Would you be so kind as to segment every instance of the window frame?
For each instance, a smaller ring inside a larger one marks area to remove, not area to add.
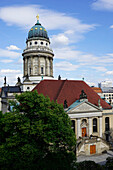
[[[109,117],[106,117],[105,120],[105,131],[109,131],[110,129],[110,122]]]
[[[45,67],[41,66],[41,74],[44,74],[44,68]]]
[[[97,118],[94,118],[93,121],[93,133],[99,132],[98,131],[98,124],[97,126],[98,123]]]

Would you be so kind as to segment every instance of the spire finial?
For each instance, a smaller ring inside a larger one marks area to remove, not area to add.
[[[39,20],[39,14],[36,16],[37,20],[38,22]]]

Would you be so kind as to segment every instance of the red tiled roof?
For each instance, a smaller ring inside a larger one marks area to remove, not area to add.
[[[51,100],[57,101],[60,105],[61,103],[64,104],[64,100],[67,100],[67,105],[69,106],[74,102],[79,99],[80,93],[81,95],[81,89],[82,91],[83,89],[86,94],[89,102],[97,106],[98,106],[98,99],[100,99],[100,101],[102,108],[107,109],[111,109],[111,106],[102,99],[100,97],[94,90],[83,81],[75,80],[44,80],[40,82],[32,91],[37,90],[40,95],[41,93],[45,96],[49,96],[50,100],[53,101]]]
[[[97,87],[90,87],[97,93],[102,93],[102,92],[101,88]]]

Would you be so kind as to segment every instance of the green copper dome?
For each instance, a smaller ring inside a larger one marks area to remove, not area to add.
[[[28,35],[28,39],[31,38],[37,37],[41,37],[44,38],[49,39],[46,29],[39,23],[39,16],[37,16],[37,22],[29,31]]]

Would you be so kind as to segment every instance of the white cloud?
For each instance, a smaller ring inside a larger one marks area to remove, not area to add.
[[[43,9],[41,6],[37,5],[28,5],[26,6],[19,6],[1,7],[0,10],[0,18],[4,21],[10,25],[16,24],[17,25],[23,28],[26,28],[26,26],[29,30],[29,28],[33,23],[34,25],[34,16],[36,16],[38,12],[39,14],[41,19],[40,19],[42,24],[46,25],[47,29],[50,30],[60,29],[61,30],[70,30],[70,28],[75,30],[75,31],[83,33],[91,30],[96,26],[92,24],[91,25],[85,24],[84,24],[78,19],[68,16],[64,13],[62,13],[50,10]]]
[[[10,45],[9,47],[5,47],[9,50],[21,50],[21,49],[14,45]]]
[[[37,7],[35,6],[13,6],[11,7],[1,7],[0,10],[0,18],[4,21],[9,25],[17,25],[23,28],[25,28],[25,29],[30,27],[34,20],[34,16],[36,16],[36,13],[39,11],[36,11]]]
[[[53,35],[51,39],[52,47],[54,48],[58,48],[62,46],[64,46],[69,44],[69,40],[67,36],[66,38],[66,35],[62,34],[57,34],[59,35]]]
[[[55,68],[59,69],[60,70],[68,71],[72,71],[76,70],[79,66],[77,65],[73,65],[72,63],[65,61],[60,62],[55,64]]]
[[[106,54],[105,56],[97,56],[90,53],[86,53],[81,51],[79,51],[75,49],[71,46],[69,46],[67,47],[56,48],[54,49],[55,57],[56,59],[60,59],[71,60],[76,63],[83,67],[84,66],[90,66],[94,67],[95,66],[94,70],[95,69],[98,70],[99,72],[99,70],[104,72],[105,70],[106,72],[106,63],[107,65],[108,66],[113,65],[113,53]]]
[[[1,68],[0,73],[6,74],[4,73],[8,74],[7,73],[9,74],[10,72],[11,74],[20,73],[21,71],[20,70],[16,70],[6,69],[2,69]]]
[[[106,74],[109,75],[113,75],[113,71],[107,71]]]
[[[93,67],[91,68],[95,69],[100,72],[104,72],[108,70],[104,67]]]
[[[17,64],[22,64],[23,62],[22,58],[19,58],[18,62],[17,60]]]
[[[95,56],[92,54],[85,53],[81,51],[78,51],[74,49],[73,48],[68,46],[68,47],[57,48],[54,50],[55,54],[55,57],[58,59],[72,60],[78,63],[83,66],[84,65],[92,65],[98,63],[99,58]]]
[[[13,60],[3,59],[5,60],[0,60],[1,62],[5,63],[9,63],[13,62]]]
[[[77,34],[74,30],[68,30],[63,33],[60,33],[56,35],[52,35],[50,39],[52,48],[60,48],[64,46],[67,46],[73,43],[75,43],[79,41],[84,38],[83,33],[82,35],[79,31]]]
[[[68,46],[69,47],[56,48],[54,51],[55,54],[55,58],[60,59],[72,60],[73,59],[80,58],[78,57],[82,54],[81,53],[80,51],[77,51],[72,48]]]
[[[83,38],[83,34],[92,30],[97,26],[94,24],[88,24],[84,23],[80,20],[76,18],[69,16],[68,17],[66,13],[62,13],[50,10],[44,9],[40,6],[36,5],[28,5],[26,6],[20,6],[2,7],[0,9],[0,19],[1,19],[9,25],[16,25],[24,29],[28,29],[36,23],[36,19],[34,18],[39,12],[40,17],[40,21],[44,27],[45,25],[46,27],[46,29],[49,30],[57,30],[57,34],[59,35],[53,35],[52,37],[54,41],[54,44],[58,45],[58,41],[59,42],[59,46],[64,43],[64,45],[69,44],[69,42],[76,42],[82,38]]]
[[[21,54],[21,53],[16,52],[2,49],[0,49],[0,57],[7,57],[12,58],[16,58],[22,55]]]
[[[98,10],[108,10],[112,11],[113,9],[113,0],[96,0],[96,1],[92,3],[92,5],[93,9]]]
[[[113,25],[111,25],[110,28],[113,29]]]
[[[90,86],[95,86],[97,85],[93,82],[87,81],[85,82]]]

